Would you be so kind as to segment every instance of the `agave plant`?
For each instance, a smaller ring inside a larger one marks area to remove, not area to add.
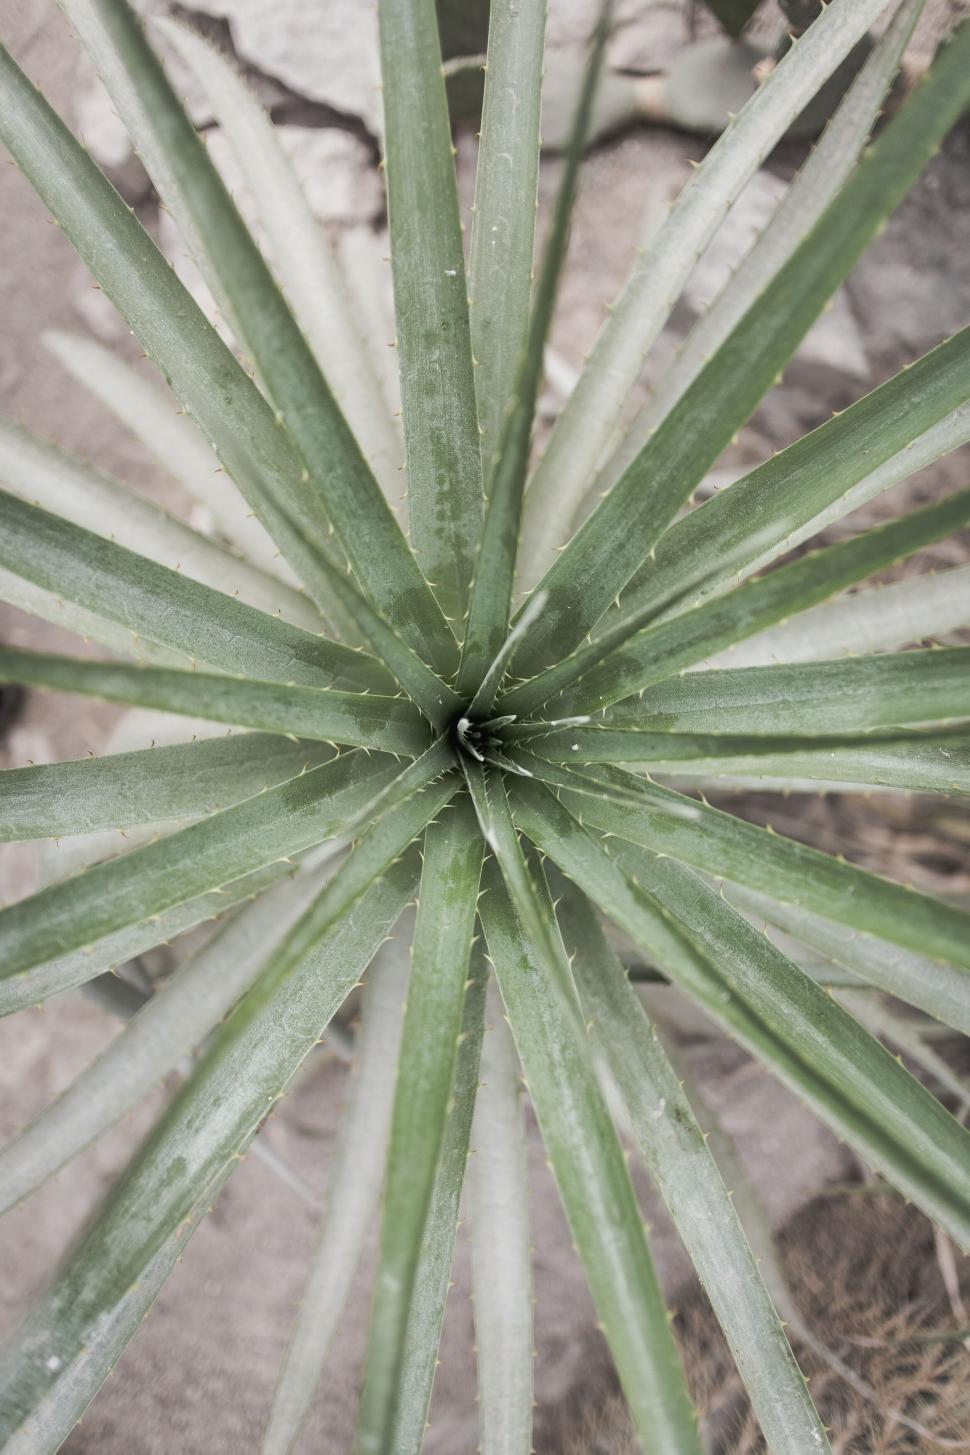
[[[492,0],[485,99],[467,272],[433,0],[379,0],[387,183],[407,487],[402,500],[394,423],[338,271],[263,113],[227,61],[189,30],[163,23],[232,142],[261,218],[264,259],[125,0],[62,0],[237,340],[232,352],[112,186],[6,52],[0,56],[1,138],[191,418],[90,343],[60,346],[172,470],[204,491],[220,531],[207,537],[11,424],[0,440],[2,594],[109,649],[99,657],[0,650],[0,680],[230,725],[213,737],[2,774],[5,837],[25,840],[131,829],[133,845],[2,910],[0,1004],[6,1014],[82,984],[215,915],[216,930],[58,1099],[0,1151],[3,1207],[25,1199],[177,1067],[189,1068],[158,1122],[59,1267],[3,1356],[0,1425],[8,1454],[56,1450],[121,1354],[202,1216],[346,998],[364,981],[353,1088],[316,1251],[264,1434],[265,1452],[293,1448],[348,1293],[370,1216],[380,1202],[380,1245],[359,1419],[358,1452],[417,1452],[424,1432],[474,1113],[472,1215],[482,1449],[526,1455],[532,1426],[530,1259],[519,1079],[525,1084],[620,1382],[645,1449],[680,1455],[703,1448],[616,1121],[629,1131],[669,1209],[735,1356],[769,1449],[780,1455],[830,1448],[707,1138],[603,921],[772,1072],[962,1248],[970,1246],[970,1136],[868,1028],[863,989],[849,1012],[820,982],[820,965],[970,1033],[970,915],[712,807],[696,789],[718,780],[967,793],[970,648],[919,647],[969,620],[965,570],[844,595],[864,579],[970,523],[970,489],[808,553],[792,549],[970,437],[970,328],[689,512],[694,490],[785,367],[811,324],[970,101],[970,27],[956,31],[923,84],[867,145],[921,3],[903,0],[771,224],[689,337],[640,416],[623,428],[626,400],[687,276],[738,193],[825,80],[886,9],[886,0],[832,0],[707,155],[640,256],[530,476],[536,396],[608,15],[598,25],[536,285],[532,284],[545,0]]]

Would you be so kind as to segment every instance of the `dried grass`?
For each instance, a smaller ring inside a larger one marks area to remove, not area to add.
[[[939,1449],[970,1448],[970,1353],[961,1341],[916,1344],[912,1341],[955,1326],[928,1221],[893,1195],[863,1195],[819,1198],[794,1220],[781,1238],[790,1283],[809,1326],[874,1391],[875,1399],[862,1399],[815,1354],[799,1353],[819,1409],[829,1426],[833,1455],[931,1455]],[[710,1455],[769,1455],[707,1301],[698,1290],[681,1309],[679,1331],[693,1393],[701,1411]],[[549,1449],[549,1455],[638,1455],[639,1449],[621,1398],[614,1389],[586,1402],[585,1415]],[[927,1428],[922,1436],[899,1421],[898,1411]],[[965,1258],[957,1265],[965,1290],[970,1284],[970,1264]]]

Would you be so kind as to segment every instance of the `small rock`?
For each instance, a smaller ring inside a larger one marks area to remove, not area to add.
[[[651,72],[664,69],[676,51],[689,39],[688,8],[684,0],[619,0],[614,9],[613,30],[606,52],[607,66],[615,70]],[[547,21],[546,42],[548,52],[573,51],[578,63],[584,57],[588,40],[598,14],[597,0],[559,0],[550,9]]]
[[[379,172],[365,143],[351,133],[332,128],[309,128],[284,124],[277,129],[280,139],[302,184],[312,211],[321,221],[345,224],[372,222],[384,212],[384,191]]]
[[[361,118],[370,130],[378,135],[382,124],[382,107],[379,80],[379,52],[376,5],[355,0],[328,0],[328,4],[308,8],[304,0],[192,0],[192,9],[227,19],[238,56],[260,70],[273,76],[307,99],[324,103],[343,113]]]
[[[585,45],[597,16],[596,0],[559,0],[548,8],[546,30],[546,49],[556,49]]]
[[[359,138],[338,129],[281,125],[276,128],[277,136],[292,164],[311,209],[321,222],[351,224],[373,221],[384,209],[383,187],[367,147]],[[255,218],[255,206],[229,141],[223,132],[214,130],[208,134],[209,153],[247,220],[252,225]]]
[[[645,73],[666,70],[674,56],[689,40],[687,9],[682,0],[622,0],[616,9],[615,30],[607,49],[607,63],[615,69]]]

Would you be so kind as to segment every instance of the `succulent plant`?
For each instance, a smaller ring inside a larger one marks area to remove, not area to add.
[[[733,200],[811,98],[886,8],[886,0],[831,0],[712,148],[641,255],[531,473],[537,393],[608,16],[598,23],[536,285],[532,286],[545,0],[494,0],[467,272],[433,0],[380,0],[386,169],[407,485],[403,500],[394,422],[352,304],[265,117],[226,60],[172,21],[164,29],[207,94],[257,202],[267,254],[256,244],[125,0],[62,0],[238,343],[235,354],[206,318],[133,213],[6,52],[0,53],[0,137],[169,385],[186,419],[126,366],[61,340],[61,349],[177,474],[201,489],[219,529],[206,536],[11,424],[0,433],[2,595],[106,647],[100,658],[0,650],[0,680],[229,725],[231,732],[92,760],[6,770],[0,782],[7,840],[132,830],[133,845],[0,911],[0,1009],[8,1014],[80,985],[188,928],[215,919],[215,931],[57,1100],[0,1151],[4,1208],[29,1196],[177,1066],[186,1077],[3,1354],[0,1423],[7,1453],[57,1449],[113,1366],[205,1212],[351,991],[364,982],[354,1081],[325,1215],[261,1448],[293,1448],[349,1290],[370,1216],[380,1204],[380,1246],[359,1420],[360,1455],[418,1451],[424,1433],[474,1111],[472,1206],[482,1450],[525,1455],[532,1441],[531,1262],[519,1082],[526,1086],[620,1382],[645,1449],[680,1455],[703,1448],[615,1118],[629,1132],[669,1209],[734,1352],[768,1447],[777,1455],[827,1450],[827,1438],[690,1097],[618,956],[611,925],[964,1249],[970,1245],[970,1135],[863,1023],[876,991],[970,1032],[970,919],[965,911],[709,806],[700,788],[721,781],[967,793],[970,648],[918,646],[968,621],[965,571],[846,595],[868,577],[970,523],[970,489],[804,554],[799,545],[970,437],[970,328],[953,337],[736,483],[688,511],[693,492],[792,357],[801,339],[970,101],[970,27],[957,30],[921,87],[867,145],[921,4],[903,0],[773,221],[690,336],[638,419],[624,427],[625,402],[687,276]],[[858,986],[851,1014],[824,986],[839,974]]]

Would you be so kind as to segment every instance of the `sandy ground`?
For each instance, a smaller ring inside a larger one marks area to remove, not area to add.
[[[254,1451],[315,1222],[315,1213],[264,1164],[250,1157],[234,1177],[111,1380],[65,1448],[77,1455],[202,1455]],[[793,367],[739,442],[739,457],[752,461],[811,427],[962,324],[970,311],[970,269],[962,226],[970,196],[970,129],[962,125],[854,276],[839,305],[836,330]],[[14,169],[0,167],[0,278],[5,326],[0,342],[1,407],[175,508],[185,506],[178,490],[81,390],[50,362],[36,338],[46,326],[94,330],[132,348],[65,242]],[[589,159],[554,343],[566,365],[580,363],[629,265],[646,199],[679,185],[701,144],[673,133],[638,129],[597,150]],[[535,1209],[537,1324],[537,1449],[559,1451],[564,1413],[599,1406],[612,1375],[533,1127],[529,1153]],[[847,1154],[777,1086],[728,1046],[707,1043],[694,1049],[699,1069],[781,1224],[825,1184],[852,1170]],[[9,1329],[161,1104],[162,1091],[0,1227],[0,1322]],[[0,1025],[0,1132],[7,1137],[56,1094],[113,1034],[114,1022],[87,1001],[71,996]],[[322,1196],[347,1074],[339,1060],[322,1052],[265,1132],[268,1144]],[[464,1455],[477,1447],[466,1242],[461,1238],[427,1446],[432,1455]],[[52,0],[25,0],[4,26],[4,39],[55,104],[69,115],[92,84]],[[342,1455],[350,1446],[369,1294],[363,1270],[301,1448]],[[101,748],[114,714],[98,705],[34,698],[6,742],[6,763],[76,756]],[[688,1298],[694,1280],[651,1190],[643,1188],[659,1264],[674,1302]],[[845,806],[828,800],[792,826],[818,842],[846,830]],[[22,852],[0,858],[3,898],[18,898],[36,882],[33,859]],[[7,640],[57,647],[71,640],[7,612],[0,623]],[[966,481],[966,451],[917,483],[921,494]],[[122,176],[149,222],[155,220],[136,170],[127,161]],[[772,175],[787,175],[798,156],[784,151],[772,162]],[[558,167],[544,164],[541,196],[548,201]],[[848,375],[833,366],[861,352],[862,365]],[[951,873],[965,877],[969,865],[956,846]],[[466,138],[460,148],[464,183],[472,150]],[[870,840],[859,831],[858,853],[872,852]]]

